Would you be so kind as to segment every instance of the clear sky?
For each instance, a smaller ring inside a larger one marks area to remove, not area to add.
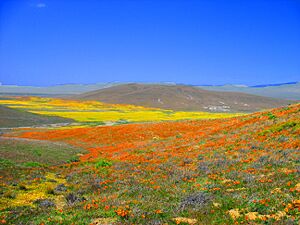
[[[120,81],[129,82],[172,82],[190,84],[245,84],[249,85],[295,81],[300,81],[300,0],[151,0],[48,0],[0,0],[0,80],[1,84],[36,85],[44,86],[68,83],[90,83]]]

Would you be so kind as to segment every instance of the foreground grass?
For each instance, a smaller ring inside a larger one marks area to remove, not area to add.
[[[2,176],[3,190],[1,194],[2,201],[14,201],[7,207],[3,207],[1,214],[3,222],[10,224],[182,224],[298,224],[300,217],[300,182],[299,178],[300,166],[300,105],[295,105],[290,107],[238,118],[217,120],[155,123],[151,124],[133,124],[108,127],[100,127],[30,132],[25,132],[19,137],[51,141],[62,141],[72,145],[86,148],[90,152],[82,156],[80,162],[48,168],[32,168],[22,170],[23,176],[13,178]],[[23,200],[26,195],[33,196],[24,204]]]

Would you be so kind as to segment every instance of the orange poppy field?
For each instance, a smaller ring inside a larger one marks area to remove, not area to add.
[[[85,127],[58,129],[32,128],[16,129],[4,134],[5,138],[17,141],[30,140],[41,143],[56,144],[58,150],[64,145],[79,149],[71,160],[56,164],[46,163],[26,168],[2,160],[1,189],[1,223],[6,224],[215,224],[300,224],[300,104],[287,107],[231,118],[207,120],[197,120],[116,125],[112,126]]]

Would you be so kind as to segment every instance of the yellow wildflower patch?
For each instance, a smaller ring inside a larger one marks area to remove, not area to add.
[[[257,212],[249,212],[245,214],[246,219],[249,220],[266,220],[270,218],[277,220],[277,221],[282,219],[282,218],[286,216],[286,213],[283,211],[278,211],[277,213],[270,215],[262,215]]]
[[[19,190],[17,186],[15,190],[11,190],[17,195],[13,198],[6,198],[4,197],[0,198],[0,209],[3,209],[11,207],[22,206],[34,206],[33,203],[35,200],[42,199],[49,197],[49,194],[46,192],[50,189],[54,189],[59,183],[66,183],[64,179],[58,178],[52,173],[47,173],[45,177],[46,181],[45,182],[37,183],[31,183],[25,184],[26,190]],[[59,199],[55,199],[56,202],[59,203]],[[57,198],[61,197],[59,195],[55,197]],[[52,181],[56,180],[55,181],[57,182],[50,182]]]
[[[182,223],[186,224],[193,225],[197,224],[197,219],[194,219],[182,217],[177,217],[172,220],[175,221],[176,224],[180,224]]]
[[[13,108],[23,109],[23,110],[38,114],[62,117],[72,119],[79,122],[114,122],[124,120],[130,122],[162,121],[174,120],[197,119],[207,119],[228,118],[243,115],[238,113],[220,113],[198,112],[185,112],[169,110],[164,110],[156,108],[149,108],[131,105],[109,104],[96,101],[90,101],[68,100],[51,98],[31,97],[15,97],[17,98],[5,99],[0,100],[0,104]]]
[[[236,219],[240,217],[241,216],[239,210],[240,209],[232,209],[228,211],[228,213],[231,217],[231,218],[235,220]]]

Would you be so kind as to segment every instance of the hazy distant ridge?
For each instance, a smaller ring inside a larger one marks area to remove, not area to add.
[[[188,86],[198,87],[207,90],[231,92],[239,92],[269,97],[285,99],[296,100],[300,100],[300,82],[286,82],[288,83],[270,84],[248,86],[243,84],[214,85],[190,85]],[[0,85],[0,94],[5,95],[5,94],[16,95],[38,95],[42,96],[47,95],[68,95],[81,94],[87,92],[93,91],[118,85],[127,84],[129,83],[112,82],[110,83],[84,84],[70,84],[60,85],[45,87],[23,86],[11,85]],[[174,85],[183,85],[185,84],[168,83],[153,83],[151,84]]]
[[[218,91],[233,92],[231,91],[258,95],[263,96],[277,98],[293,100],[300,100],[300,82],[291,82],[287,83],[278,84],[260,85],[252,86],[234,85],[212,86],[197,86],[200,88],[208,90]]]

